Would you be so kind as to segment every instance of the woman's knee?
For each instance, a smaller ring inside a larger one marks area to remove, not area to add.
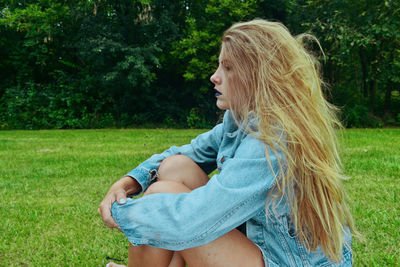
[[[190,158],[184,155],[173,155],[163,160],[158,170],[158,181],[172,181],[179,182],[185,185],[192,190],[198,187],[205,185],[209,181],[207,174]]]
[[[173,155],[166,158],[162,161],[158,170],[158,176],[159,180],[168,180],[172,176],[177,176],[183,169],[188,168],[194,164],[193,160],[188,157],[184,155]]]

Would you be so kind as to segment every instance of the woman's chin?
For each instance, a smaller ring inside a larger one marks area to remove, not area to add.
[[[221,110],[228,110],[229,108],[227,104],[221,101],[217,100],[216,106]]]
[[[224,107],[222,107],[218,105],[216,106],[221,110],[228,110],[228,108],[223,106]]]

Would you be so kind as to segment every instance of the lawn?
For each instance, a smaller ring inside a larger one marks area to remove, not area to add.
[[[153,153],[160,152],[170,146],[187,143],[203,130],[60,130],[38,131],[0,131],[0,266],[105,266],[108,257],[126,260],[128,244],[124,236],[117,231],[106,228],[97,213],[97,207],[111,184]],[[357,226],[366,239],[365,243],[355,240],[353,245],[355,266],[389,266],[400,265],[400,129],[370,129],[366,130],[352,129],[341,132],[341,152],[346,173],[351,179],[345,183],[350,198],[350,202]]]

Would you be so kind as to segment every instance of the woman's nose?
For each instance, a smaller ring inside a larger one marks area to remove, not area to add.
[[[215,84],[220,84],[221,82],[221,78],[219,76],[217,71],[210,77],[210,81]]]

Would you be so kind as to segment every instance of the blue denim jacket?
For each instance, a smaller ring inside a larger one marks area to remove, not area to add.
[[[112,207],[112,216],[133,245],[148,245],[176,251],[203,245],[216,239],[246,222],[247,237],[257,245],[262,252],[266,266],[352,266],[351,237],[349,232],[345,233],[348,243],[344,246],[342,263],[336,265],[329,261],[320,248],[312,252],[306,250],[297,238],[290,220],[289,210],[284,200],[266,216],[265,210],[268,192],[275,185],[275,179],[267,161],[265,144],[236,125],[229,111],[226,111],[223,122],[217,125],[211,131],[201,134],[187,145],[179,147],[174,146],[160,154],[154,155],[127,174],[139,181],[143,193],[157,177],[157,170],[162,160],[171,155],[182,154],[191,158],[208,174],[217,168],[219,173],[213,176],[207,184],[188,193],[175,194],[167,193],[151,194],[138,199],[128,199],[127,204],[119,206],[116,201]],[[277,173],[279,169],[275,154],[268,150],[273,170]]]

